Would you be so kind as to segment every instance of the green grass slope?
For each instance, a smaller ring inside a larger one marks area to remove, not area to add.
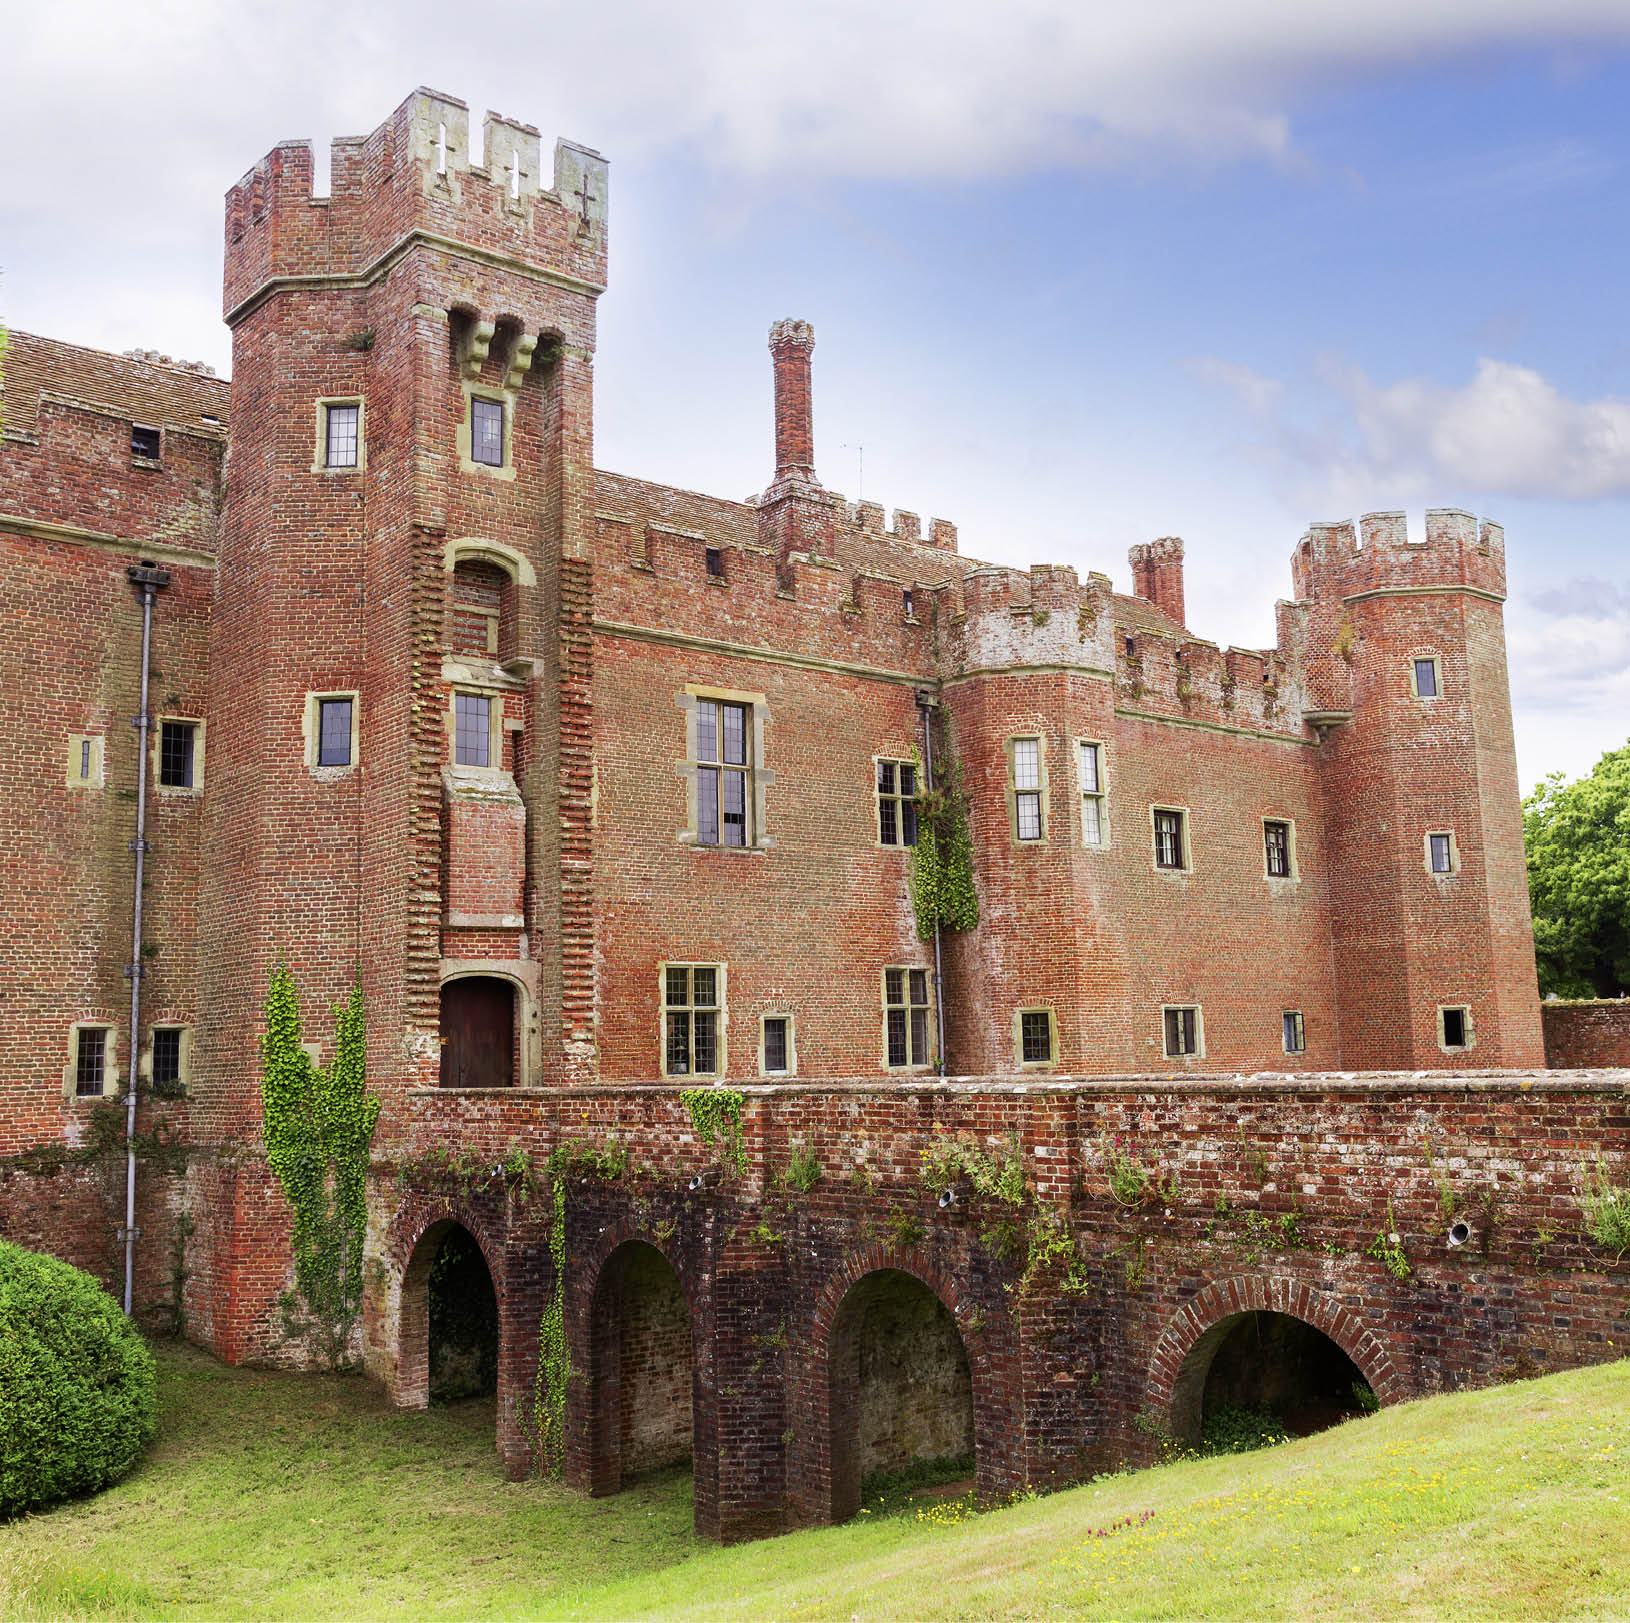
[[[693,1540],[688,1474],[649,1477],[613,1500],[583,1501],[548,1483],[505,1484],[491,1449],[492,1407],[476,1403],[414,1416],[392,1412],[368,1382],[227,1369],[186,1348],[159,1351],[163,1429],[146,1462],[100,1498],[0,1527],[0,1616],[8,1618],[409,1618],[685,1616],[763,1618],[1295,1617],[1626,1618],[1630,1606],[1630,1362],[1408,1405],[1261,1454],[1170,1464],[975,1517],[961,1501],[924,1501],[851,1524],[719,1551]]]

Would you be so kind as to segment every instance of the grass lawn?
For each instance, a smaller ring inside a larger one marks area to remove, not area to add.
[[[382,1618],[710,1616],[725,1617],[1296,1617],[1623,1618],[1630,1615],[1630,1362],[1404,1406],[1259,1454],[1172,1464],[977,1516],[961,1501],[921,1496],[902,1507],[876,1507],[851,1524],[719,1551],[692,1538],[689,1473],[659,1473],[611,1500],[583,1501],[550,1483],[505,1484],[493,1453],[490,1403],[402,1415],[367,1381],[227,1369],[193,1349],[160,1346],[162,1435],[135,1474],[97,1498],[0,1527],[0,1618]]]

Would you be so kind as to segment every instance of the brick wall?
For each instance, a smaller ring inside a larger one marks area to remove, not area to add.
[[[1545,1001],[1541,1006],[1547,1066],[1557,1069],[1616,1067],[1630,1065],[1630,999],[1609,1000]]]

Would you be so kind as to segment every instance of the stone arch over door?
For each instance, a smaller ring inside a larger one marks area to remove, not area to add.
[[[1246,1275],[1215,1282],[1197,1293],[1170,1321],[1155,1347],[1145,1388],[1143,1412],[1159,1417],[1181,1443],[1198,1441],[1206,1379],[1218,1348],[1246,1314],[1273,1313],[1301,1320],[1329,1338],[1352,1361],[1384,1406],[1410,1397],[1408,1386],[1387,1348],[1366,1325],[1360,1313],[1304,1281],[1284,1276]]]
[[[843,1521],[858,1508],[859,1462],[846,1395],[840,1390],[834,1403],[834,1377],[840,1389],[848,1376],[841,1363],[849,1354],[842,1342],[848,1328],[845,1309],[857,1288],[876,1275],[899,1274],[925,1288],[949,1317],[967,1362],[977,1480],[981,1493],[994,1493],[1012,1474],[998,1457],[1008,1417],[1001,1410],[986,1335],[971,1338],[964,1332],[968,1308],[956,1283],[918,1251],[878,1245],[855,1255],[823,1288],[815,1305],[809,1354],[801,1376],[802,1408],[810,1423],[795,1460],[789,1460],[789,1485],[796,1510],[807,1520]]]
[[[532,968],[504,960],[448,959],[442,961],[438,992],[441,1057],[438,1079],[442,1087],[459,1087],[457,1058],[449,1058],[449,1045],[457,1036],[449,1028],[454,1005],[465,1003],[464,983],[500,983],[509,993],[508,1028],[508,1080],[493,1085],[526,1088],[536,1083],[538,1006]]]

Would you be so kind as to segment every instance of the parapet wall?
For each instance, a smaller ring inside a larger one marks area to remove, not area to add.
[[[1541,1011],[1547,1066],[1557,1070],[1567,1070],[1630,1066],[1630,998],[1542,1002]]]
[[[605,284],[608,165],[598,153],[565,140],[557,141],[549,186],[543,185],[539,132],[490,112],[484,122],[484,164],[471,162],[467,104],[430,90],[418,89],[370,135],[333,141],[330,196],[313,196],[314,160],[310,141],[288,141],[274,148],[227,192],[224,310],[230,322],[265,285],[285,277],[365,274],[415,230],[570,278],[597,291]]]
[[[1457,509],[1428,509],[1423,541],[1409,540],[1406,514],[1396,511],[1365,514],[1355,527],[1351,521],[1311,525],[1292,555],[1292,567],[1297,599],[1332,604],[1364,592],[1466,585],[1503,599],[1506,588],[1504,532],[1501,525]]]

